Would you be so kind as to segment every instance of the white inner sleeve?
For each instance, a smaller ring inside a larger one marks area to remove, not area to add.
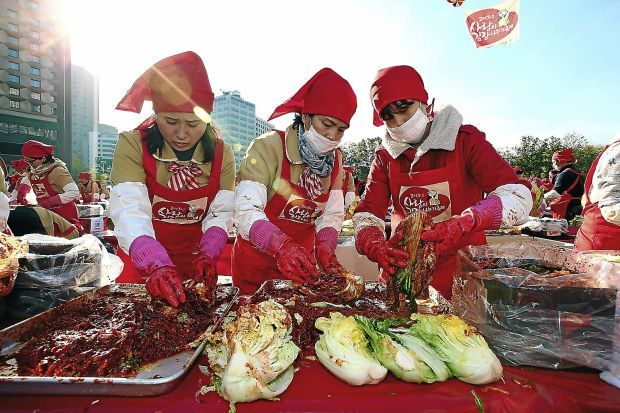
[[[324,211],[317,219],[315,223],[316,227],[315,231],[317,232],[326,227],[332,227],[339,233],[341,229],[345,214],[344,209],[344,198],[342,190],[331,190]]]
[[[264,212],[267,202],[267,189],[265,185],[254,181],[247,180],[243,180],[238,185],[235,192],[234,203],[234,222],[237,228],[238,232],[245,240],[249,240],[249,232],[252,224],[258,220],[267,220],[268,218]]]
[[[6,227],[6,223],[8,219],[10,210],[9,203],[9,199],[4,193],[0,192],[0,232],[4,231]]]
[[[73,182],[71,182],[63,187],[63,193],[59,194],[60,199],[63,204],[69,202],[76,200],[78,200],[80,196],[80,192],[78,186]]]
[[[352,220],[354,227],[354,233],[356,238],[358,233],[362,229],[369,226],[374,226],[378,227],[383,232],[385,237],[385,221],[371,213],[367,212],[360,212],[353,215]]]
[[[28,175],[25,175],[15,189],[15,200],[17,200],[18,190],[19,192],[19,186],[23,185],[27,185],[30,189],[25,198],[29,206],[30,205],[37,205],[36,195],[35,195],[30,182],[29,179]]]
[[[355,199],[355,192],[347,192],[344,199],[345,210],[352,204]]]
[[[99,201],[100,199],[100,194],[98,193],[94,193],[93,196],[92,195],[94,201]]]
[[[155,234],[152,222],[152,210],[147,188],[145,184],[136,182],[124,182],[113,187],[110,194],[110,216],[114,223],[116,236],[120,247],[127,253],[132,242],[138,237],[144,235],[155,238]]]
[[[528,220],[529,214],[533,206],[533,201],[531,196],[531,192],[525,185],[519,184],[507,184],[497,187],[490,195],[495,195],[499,197],[502,203],[502,222],[501,227],[504,228],[522,224]]]
[[[544,194],[544,201],[548,203],[560,197],[561,196],[557,191],[553,190],[550,191]]]
[[[203,233],[209,228],[215,226],[221,228],[228,233],[229,233],[232,227],[234,208],[234,201],[235,195],[234,191],[226,190],[219,190],[209,207],[208,213],[202,223],[202,229]]]

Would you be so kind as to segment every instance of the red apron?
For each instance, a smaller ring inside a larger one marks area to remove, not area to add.
[[[28,174],[32,189],[37,198],[48,198],[59,194],[53,188],[49,181],[49,175],[58,165],[51,167],[45,175],[35,180],[33,173]],[[82,233],[82,227],[79,220],[78,210],[74,201],[70,201],[59,206],[48,209],[58,214],[77,227],[80,233]]]
[[[602,215],[597,203],[592,203],[589,198],[589,192],[591,187],[594,174],[600,158],[604,151],[602,151],[594,161],[589,170],[585,183],[585,188],[586,204],[582,213],[583,219],[583,223],[578,232],[575,241],[575,249],[579,251],[592,250],[620,250],[620,226],[614,224],[607,221]]]
[[[472,206],[481,200],[483,191],[467,172],[461,150],[456,149],[452,151],[433,151],[422,156],[436,156],[436,154],[445,154],[445,164],[435,169],[416,172],[403,171],[404,164],[398,159],[390,158],[389,170],[390,178],[389,183],[394,211],[391,218],[392,234],[394,234],[398,223],[409,214],[416,211],[424,211],[431,215],[435,223],[444,221]],[[467,236],[453,249],[446,252],[438,258],[431,285],[447,298],[451,297],[452,282],[456,265],[456,254],[459,248],[469,245],[479,245],[487,243],[484,231],[478,231]],[[381,279],[386,280],[385,275],[381,273]]]
[[[350,177],[351,175],[345,171],[344,173],[345,177],[343,182],[342,193],[343,191],[343,196],[346,197],[350,180]]]
[[[202,222],[208,211],[210,205],[219,190],[221,169],[224,145],[222,140],[218,139],[216,144],[215,153],[211,168],[211,173],[208,184],[195,189],[186,189],[178,192],[156,181],[156,160],[148,151],[145,140],[143,140],[143,163],[146,174],[146,183],[152,208],[152,222],[156,239],[163,245],[183,279],[193,278],[192,260],[196,258],[193,254],[202,236]],[[130,257],[118,247],[117,254],[125,264],[123,271],[116,281],[118,283],[143,283],[143,279],[133,264]]]
[[[582,198],[573,196],[569,193],[580,181],[583,176],[582,172],[578,172],[571,168],[565,169],[572,171],[578,176],[571,186],[559,196],[560,197],[550,202],[550,206],[552,213],[553,218],[558,219],[565,219],[567,210],[569,204],[574,200],[579,200]]]
[[[291,165],[286,156],[286,149],[284,132],[278,131],[282,141],[283,156],[280,180],[290,185],[292,192],[288,198],[277,192],[267,203],[264,211],[269,221],[275,225],[295,242],[303,246],[310,252],[314,252],[315,221],[322,212],[329,197],[329,192],[321,195],[314,201],[310,200],[305,189],[291,182]],[[277,267],[274,257],[257,249],[249,242],[238,235],[232,250],[231,272],[234,285],[240,288],[240,294],[253,294],[265,280],[283,278]],[[338,174],[339,151],[337,151],[333,170],[331,175],[330,190],[334,184]]]

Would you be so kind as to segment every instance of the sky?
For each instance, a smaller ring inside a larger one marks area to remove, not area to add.
[[[167,56],[189,50],[197,52],[205,63],[216,96],[223,90],[239,90],[243,98],[256,104],[256,115],[266,120],[275,107],[293,94],[320,68],[331,67],[349,81],[357,94],[358,108],[344,142],[382,135],[382,128],[373,127],[369,90],[377,69],[400,64],[412,65],[420,72],[430,97],[436,99],[436,106],[453,105],[464,115],[464,122],[476,125],[496,148],[503,148],[517,144],[521,135],[560,136],[574,132],[582,134],[593,144],[603,144],[620,134],[620,83],[618,76],[620,61],[620,0],[520,0],[520,40],[516,43],[484,49],[476,49],[466,27],[464,11],[489,7],[501,2],[493,0],[465,0],[462,7],[454,8],[445,0],[314,0],[310,1],[110,0],[63,0],[65,18],[71,37],[73,62],[98,75],[100,100],[99,121],[128,131],[150,114],[150,106],[145,104],[142,114],[115,111],[114,107],[137,77],[152,64]],[[284,128],[293,120],[291,115],[273,121],[277,128]]]

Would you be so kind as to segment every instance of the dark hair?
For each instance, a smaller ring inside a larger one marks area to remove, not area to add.
[[[34,208],[23,206],[19,206],[10,212],[7,223],[15,236],[20,236],[32,233],[45,235],[49,235],[45,229],[38,214],[36,212]]]
[[[213,160],[215,149],[215,144],[218,134],[216,130],[211,123],[208,123],[204,133],[200,140],[204,150],[204,157],[202,162],[206,163]],[[164,138],[159,129],[156,123],[150,128],[146,137],[147,149],[151,155],[157,152],[160,157],[161,155],[164,144]]]
[[[395,113],[399,113],[407,109],[411,105],[416,101],[408,99],[401,99],[390,103],[383,108],[380,113],[380,118],[385,121],[391,119]],[[400,111],[398,112],[394,112],[394,108]]]
[[[298,129],[300,126],[303,127],[303,122],[302,115],[301,113],[297,113],[294,115],[293,126],[294,128]],[[311,118],[315,115],[312,114],[305,114]]]
[[[42,158],[43,164],[50,164],[54,162],[54,158],[53,155],[47,155],[46,157]]]

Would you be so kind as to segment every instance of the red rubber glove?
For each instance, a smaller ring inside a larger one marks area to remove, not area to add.
[[[28,202],[26,198],[27,194],[30,192],[31,188],[29,185],[25,184],[20,184],[18,188],[17,199],[18,202],[22,205],[28,205]]]
[[[302,284],[310,282],[318,277],[317,264],[314,256],[304,247],[296,243],[291,238],[287,238],[275,254],[276,264],[278,269],[284,277],[298,283]]]
[[[249,232],[249,239],[252,244],[260,250],[265,252],[275,258],[277,267],[284,277],[298,283],[305,283],[312,281],[318,277],[317,264],[314,255],[302,246],[294,242],[292,238],[288,236],[272,223],[267,220],[257,220],[252,225]]]
[[[55,196],[37,198],[37,201],[40,206],[47,209],[53,208],[61,205],[63,203],[62,202],[59,195],[53,195]]]
[[[315,245],[315,251],[316,259],[320,267],[326,271],[330,268],[340,266],[335,253],[338,239],[338,234],[337,230],[331,227],[324,227],[316,234]]]
[[[421,240],[429,242],[435,242],[435,252],[438,257],[447,251],[454,249],[463,238],[474,231],[499,228],[502,220],[502,206],[500,198],[494,194],[484,199],[474,206],[462,212],[461,215],[455,216],[446,221],[436,224],[433,229],[422,233]]]
[[[193,260],[193,264],[194,274],[193,279],[197,282],[201,282],[207,285],[213,285],[217,284],[217,264],[216,260],[211,257],[204,254],[199,254],[198,257]]]
[[[180,303],[185,303],[186,298],[181,278],[176,269],[173,265],[172,267],[159,267],[153,270],[146,278],[146,289],[152,297],[165,299],[172,307],[178,307]]]
[[[396,234],[388,241],[386,241],[383,232],[379,227],[373,226],[368,226],[361,229],[356,236],[356,248],[359,253],[365,255],[372,261],[377,263],[388,275],[395,275],[397,268],[405,268],[409,257],[408,252],[401,248],[396,246],[403,238],[403,234]]]

